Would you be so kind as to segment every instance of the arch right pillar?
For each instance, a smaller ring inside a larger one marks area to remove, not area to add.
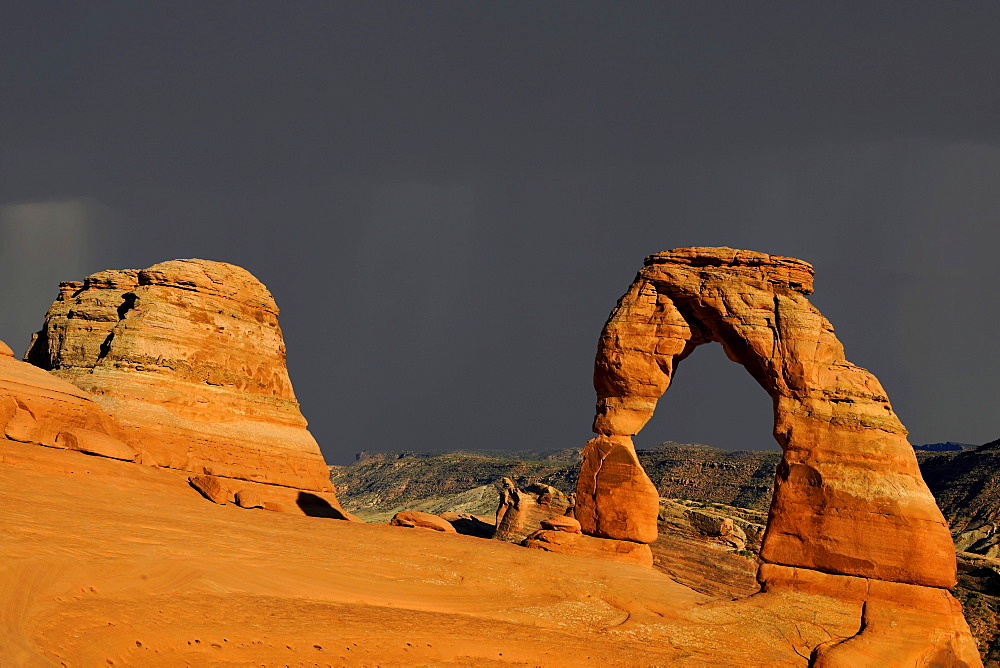
[[[947,665],[978,665],[979,659],[957,602],[945,591],[956,583],[955,553],[947,523],[922,479],[914,452],[876,376],[848,361],[829,321],[806,298],[812,292],[813,268],[801,260],[727,248],[681,248],[649,256],[602,330],[595,366],[596,412],[593,428],[597,435],[585,448],[577,492],[576,516],[587,535],[646,544],[656,539],[657,493],[635,456],[632,438],[648,422],[676,367],[697,345],[720,342],[730,359],[743,365],[774,401],[774,435],[784,453],[777,472],[758,576],[765,591],[790,590],[854,598],[863,603],[873,629],[882,604],[928,612],[950,640],[933,643],[932,651],[946,645],[961,662]],[[849,642],[838,638],[836,650],[816,648],[815,665],[841,665],[858,646],[861,633]],[[888,643],[892,652],[902,651],[899,644]],[[919,653],[928,649],[921,639]]]

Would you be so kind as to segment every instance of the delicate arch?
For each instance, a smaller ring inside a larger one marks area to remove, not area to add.
[[[731,359],[743,365],[774,400],[774,436],[785,452],[778,471],[761,557],[765,563],[899,582],[950,588],[955,582],[954,551],[946,522],[921,477],[915,455],[881,385],[871,373],[848,362],[829,322],[805,297],[812,292],[813,267],[800,260],[726,248],[687,248],[651,255],[605,325],[600,338],[594,380],[598,398],[593,430],[597,435],[585,448],[578,489],[576,515],[587,535],[645,543],[656,539],[657,492],[637,461],[631,439],[651,417],[657,401],[668,388],[675,366],[697,346],[713,341],[720,342]]]

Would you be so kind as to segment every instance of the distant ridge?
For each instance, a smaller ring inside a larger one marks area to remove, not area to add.
[[[914,445],[914,450],[920,451],[933,452],[958,451],[972,450],[980,446],[974,444],[951,442],[945,442],[941,443],[934,443],[919,445]]]

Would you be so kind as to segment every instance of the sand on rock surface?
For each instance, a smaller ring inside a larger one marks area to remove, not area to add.
[[[735,602],[713,600],[678,584],[656,571],[609,561],[545,552],[473,537],[211,504],[187,483],[186,473],[0,439],[0,666],[123,666],[562,665],[806,666],[810,648],[834,636],[856,634],[857,609],[827,597],[801,594],[761,595]]]

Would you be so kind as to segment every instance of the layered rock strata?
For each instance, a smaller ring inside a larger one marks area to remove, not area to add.
[[[800,589],[807,580],[811,591],[842,597],[846,588],[865,605],[864,628],[857,642],[832,643],[816,656],[829,663],[838,653],[850,660],[858,650],[880,655],[880,641],[892,646],[896,636],[884,635],[883,610],[927,610],[921,622],[929,632],[913,641],[931,653],[941,650],[975,666],[979,662],[958,606],[947,591],[956,581],[955,554],[947,524],[921,477],[915,455],[881,385],[871,373],[848,362],[829,322],[808,301],[813,282],[813,267],[800,260],[726,248],[682,248],[650,256],[605,325],[599,341],[594,381],[598,399],[593,429],[597,435],[586,447],[577,488],[576,515],[586,535],[645,544],[656,539],[657,492],[637,461],[631,439],[652,416],[657,401],[668,387],[676,365],[700,345],[718,341],[730,359],[743,365],[774,400],[774,435],[783,450],[760,556],[765,563],[758,577],[768,590]]]
[[[48,311],[43,329],[34,337],[25,359],[87,392],[121,425],[129,441],[140,444],[143,462],[196,473],[325,493],[336,504],[326,465],[300,411],[285,367],[285,349],[277,317],[279,311],[266,287],[244,269],[229,264],[202,260],[173,260],[142,270],[112,270],[95,273],[81,282],[61,283],[59,296]]]

